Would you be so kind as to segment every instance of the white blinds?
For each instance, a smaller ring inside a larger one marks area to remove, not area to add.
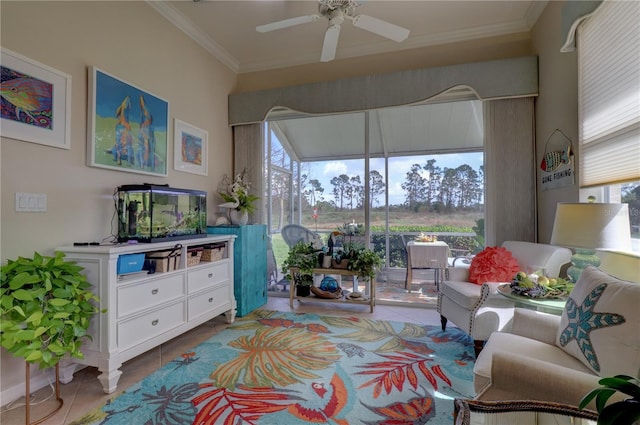
[[[584,24],[578,28],[579,95],[580,187],[586,187],[640,180],[640,1],[605,1]]]

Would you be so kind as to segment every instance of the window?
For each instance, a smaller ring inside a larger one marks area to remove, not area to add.
[[[586,201],[589,196],[594,196],[598,202],[628,202],[629,208],[633,251],[640,252],[640,25],[640,2],[605,1],[578,29],[580,173],[581,200]]]

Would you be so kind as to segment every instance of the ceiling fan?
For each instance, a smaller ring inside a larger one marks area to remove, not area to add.
[[[407,29],[373,17],[365,15],[355,15],[356,8],[361,4],[354,0],[318,0],[318,14],[302,16],[283,20],[263,25],[257,26],[256,30],[262,33],[290,27],[297,25],[316,21],[324,17],[328,20],[329,25],[325,33],[324,42],[320,60],[325,63],[335,58],[341,26],[345,19],[351,20],[354,26],[368,31],[400,43],[407,38],[410,31]]]

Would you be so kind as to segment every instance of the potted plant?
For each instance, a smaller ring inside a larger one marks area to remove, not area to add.
[[[0,288],[0,344],[12,354],[24,358],[26,362],[38,364],[42,368],[53,367],[65,355],[77,358],[84,358],[81,349],[82,339],[91,337],[87,332],[92,316],[99,311],[99,299],[90,290],[91,285],[81,272],[83,268],[71,262],[65,262],[63,252],[56,252],[53,257],[42,256],[36,252],[32,258],[20,257],[16,260],[9,260],[7,264],[1,267]]]
[[[313,269],[318,265],[318,254],[320,251],[313,247],[313,243],[308,243],[300,241],[290,249],[287,256],[283,262],[282,267],[282,271],[286,274],[286,278],[293,282],[296,288],[296,294],[299,296],[308,296],[310,293],[310,287],[313,283]],[[297,268],[297,272],[292,274],[290,268]]]
[[[371,249],[363,248],[356,248],[350,247],[347,252],[348,264],[346,269],[357,272],[358,276],[365,281],[369,281],[376,276],[377,270],[381,268],[383,264],[382,258]]]
[[[594,389],[585,396],[581,401],[579,405],[580,410],[584,408],[595,398],[598,415],[597,425],[631,425],[640,422],[640,388],[638,379],[627,375],[617,375],[613,377],[607,377],[599,380],[600,387]],[[606,403],[617,391],[632,397],[624,400],[615,402],[608,405]]]
[[[243,172],[236,175],[232,184],[225,174],[222,183],[223,189],[218,192],[219,196],[226,202],[219,207],[229,208],[231,224],[246,224],[248,221],[248,214],[254,213],[256,209],[254,202],[260,198],[249,193],[250,185],[246,175],[246,169]]]

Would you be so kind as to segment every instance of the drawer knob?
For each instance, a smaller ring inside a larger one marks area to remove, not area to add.
[[[152,295],[156,295],[159,291],[158,289],[154,289],[151,291]]]
[[[213,302],[213,298],[212,297],[208,299],[209,304],[210,303]]]
[[[213,277],[213,273],[209,273],[208,275],[208,279],[209,277],[210,279]]]
[[[157,319],[155,320],[153,320],[151,324],[153,325],[151,326],[156,326],[159,322],[159,320]]]

